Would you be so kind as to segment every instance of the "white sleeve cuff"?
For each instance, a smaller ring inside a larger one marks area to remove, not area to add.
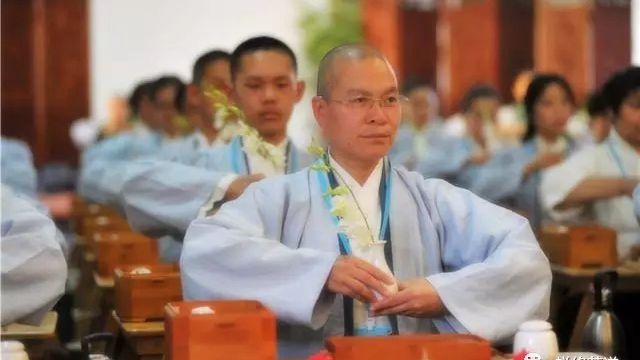
[[[209,212],[214,209],[216,204],[223,199],[231,183],[237,179],[240,176],[236,174],[228,174],[221,179],[217,184],[214,189],[209,198],[200,209],[198,214],[198,218],[202,218],[206,217]]]

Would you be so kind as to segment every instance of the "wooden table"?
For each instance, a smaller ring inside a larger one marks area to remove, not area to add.
[[[41,324],[37,326],[18,324],[11,324],[6,326],[2,326],[0,337],[4,340],[17,340],[24,344],[30,359],[47,359],[47,350],[59,344],[56,337],[56,325],[58,317],[57,313],[51,311],[46,314]]]
[[[584,328],[592,311],[593,305],[593,295],[590,289],[595,274],[597,273],[598,269],[581,269],[569,268],[553,264],[551,266],[553,277],[553,286],[556,288],[562,288],[570,290],[568,295],[582,294],[582,297],[577,317],[572,332],[569,344],[569,350],[579,350],[581,346],[581,342]],[[618,279],[616,287],[616,292],[640,292],[640,264],[636,263],[629,263],[622,265],[616,269],[618,273]]]
[[[164,352],[164,321],[142,322],[122,322],[113,310],[111,317],[118,327],[116,345],[116,359],[162,360]]]

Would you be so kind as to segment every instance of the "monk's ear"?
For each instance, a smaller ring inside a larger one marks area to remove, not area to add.
[[[326,114],[327,110],[327,104],[325,100],[320,96],[314,96],[312,99],[312,108],[316,121],[321,129],[325,128],[325,123],[327,116]]]
[[[300,101],[304,95],[306,87],[306,83],[303,81],[301,80],[296,82],[296,103]]]

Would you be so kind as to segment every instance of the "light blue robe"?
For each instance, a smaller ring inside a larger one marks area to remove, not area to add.
[[[10,186],[14,190],[36,199],[37,193],[37,178],[36,171],[34,167],[32,154],[28,146],[24,142],[17,140],[4,137],[0,138],[1,168],[1,182],[6,185]]]
[[[122,186],[120,199],[129,222],[134,229],[151,236],[173,235],[181,238],[191,221],[195,219],[203,206],[211,196],[221,179],[230,174],[248,175],[249,172],[244,161],[244,154],[238,138],[226,145],[203,152],[193,166],[170,162],[149,160],[135,162],[135,170],[130,169]],[[287,173],[296,171],[310,163],[312,158],[291,145],[288,150]]]
[[[64,292],[67,275],[67,266],[61,245],[64,241],[55,226],[53,221],[44,214],[28,200],[15,194],[8,188],[3,185],[2,190],[2,219],[0,243],[2,249],[1,258],[2,325],[19,322],[35,325],[39,324],[46,312],[50,310]]]
[[[548,315],[551,278],[549,263],[540,248],[526,219],[441,180],[425,179],[419,174],[399,168],[393,168],[390,219],[393,253],[394,275],[400,280],[424,277],[434,286],[450,314],[439,318],[415,318],[399,316],[399,333],[439,332],[469,332],[497,342],[511,339],[520,323],[532,319],[546,319]],[[185,299],[256,299],[268,306],[282,321],[309,326],[316,329],[324,326],[325,335],[340,334],[343,330],[342,299],[325,291],[325,284],[339,252],[336,226],[326,206],[316,171],[306,169],[294,174],[270,178],[251,185],[239,199],[225,204],[214,216],[195,220],[186,233],[181,261],[183,292]]]
[[[535,139],[530,139],[518,148],[509,148],[498,151],[489,162],[484,165],[474,167],[470,172],[473,176],[469,189],[476,194],[490,201],[515,209],[524,211],[534,229],[538,228],[544,221],[549,219],[543,210],[538,194],[542,176],[542,172],[535,172],[525,179],[523,178],[525,167],[539,155]],[[569,140],[566,155],[568,156],[576,150],[575,144]]]
[[[131,170],[135,171],[138,164],[135,160],[144,159],[156,159],[160,161],[174,161],[182,163],[189,163],[195,160],[200,149],[193,146],[193,138],[187,137],[180,139],[165,140],[158,133],[146,133],[140,134],[126,133],[104,141],[91,148],[83,155],[82,168],[80,176],[80,191],[83,196],[91,201],[112,206],[124,212],[120,202],[121,186],[128,180],[127,175]]]
[[[240,136],[236,136],[226,145],[209,150],[200,152],[197,159],[194,160],[193,165],[198,167],[217,171],[242,175],[249,175],[250,173],[245,160]],[[287,160],[286,172],[291,173],[299,170],[311,164],[313,160],[307,153],[296,148],[290,140],[289,142]]]
[[[111,204],[116,201],[113,194],[118,192],[117,184],[123,181],[121,177],[126,163],[138,158],[156,156],[160,153],[162,145],[162,136],[157,133],[140,133],[128,132],[111,137],[93,145],[82,154],[80,174],[78,184],[78,189],[81,195],[91,201],[106,204]]]
[[[152,159],[133,161],[128,168],[126,178],[121,187],[120,200],[125,212],[128,221],[132,228],[145,234],[158,237],[166,235],[173,235],[181,237],[191,221],[197,217],[200,209],[210,197],[217,184],[227,173],[213,171],[177,163]]]

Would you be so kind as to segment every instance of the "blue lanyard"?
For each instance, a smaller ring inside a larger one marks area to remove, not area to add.
[[[231,149],[231,162],[234,173],[239,174],[249,174],[249,169],[248,160],[246,154],[242,148],[242,137],[237,135],[232,141],[230,145]]]
[[[609,150],[617,165],[623,177],[627,177],[627,172],[626,172],[621,158],[618,152],[615,147],[611,138],[609,138],[608,140],[607,138],[607,143]]]
[[[243,174],[247,175],[251,173],[247,154],[243,150],[243,141],[241,136],[235,137],[230,144],[231,148],[231,160],[233,171],[237,174]],[[291,142],[289,141],[286,148],[285,167],[285,173],[291,173],[297,169],[297,158],[292,154],[293,150],[291,146]],[[291,162],[288,160],[292,158]]]

